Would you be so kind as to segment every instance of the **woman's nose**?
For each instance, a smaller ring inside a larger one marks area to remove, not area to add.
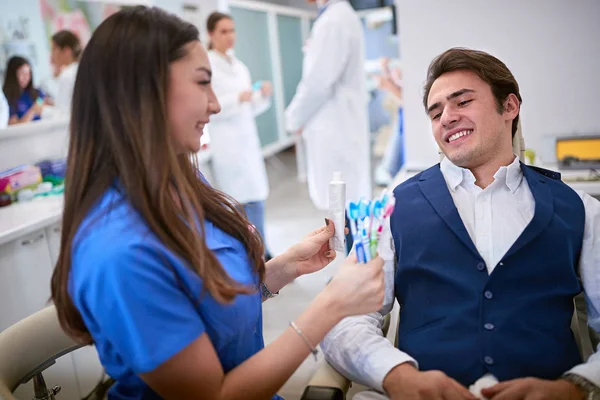
[[[221,107],[217,98],[215,94],[211,90],[211,95],[209,98],[208,107],[209,105],[209,112],[212,114],[217,114],[221,111]]]

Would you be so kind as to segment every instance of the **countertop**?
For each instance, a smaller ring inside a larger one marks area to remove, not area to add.
[[[62,216],[63,202],[63,195],[52,196],[36,198],[31,201],[19,203],[14,203],[9,206],[0,208],[0,246],[13,240],[53,224],[60,221]]]

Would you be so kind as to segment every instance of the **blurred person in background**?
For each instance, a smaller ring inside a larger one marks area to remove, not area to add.
[[[404,154],[403,105],[402,77],[400,68],[390,68],[390,60],[384,57],[381,61],[382,72],[378,77],[378,88],[386,93],[389,102],[394,111],[391,116],[392,126],[392,133],[387,144],[384,156],[375,171],[375,180],[377,185],[384,186],[389,185],[405,163]]]
[[[0,92],[0,129],[3,129],[7,127],[9,118],[9,106],[5,96],[3,92]]]
[[[33,87],[33,76],[30,63],[25,58],[18,56],[14,56],[9,59],[6,70],[5,79],[3,87],[3,91],[9,105],[9,117],[8,124],[10,125],[29,122],[39,120],[44,106],[53,104],[52,100],[45,95],[41,90]]]
[[[79,38],[72,32],[68,30],[62,30],[55,33],[51,39],[51,63],[53,67],[53,72],[56,82],[57,90],[55,99],[56,107],[63,112],[70,113],[74,86],[79,60],[82,50]]]
[[[370,162],[371,150],[368,119],[368,92],[366,87],[363,27],[359,18],[348,1],[344,0],[317,1],[319,16],[312,29],[310,40],[305,47],[302,77],[294,97],[285,114],[286,130],[301,134],[306,149],[308,186],[311,199],[318,209],[324,210],[328,209],[328,187],[335,171],[340,171],[347,186],[347,200],[357,200],[362,197],[371,198],[371,173]],[[316,0],[307,0],[312,4]]]
[[[246,65],[231,53],[236,41],[235,24],[231,15],[215,12],[207,18],[207,30],[210,40],[208,53],[212,69],[212,85],[221,107],[221,112],[211,118],[211,122],[209,127],[212,161],[215,183],[218,188],[234,198],[242,205],[250,221],[256,227],[266,244],[265,225],[265,208],[264,203],[270,193],[265,164],[256,124],[255,118],[271,107],[272,84],[264,81],[253,93],[250,74]],[[265,243],[266,259],[272,258]]]

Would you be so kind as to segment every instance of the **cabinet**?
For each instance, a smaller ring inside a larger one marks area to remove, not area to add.
[[[61,226],[60,222],[50,226],[45,229],[48,240],[48,246],[51,260],[52,268],[56,265],[58,258],[60,250],[61,234]]]
[[[46,238],[45,230],[40,230],[0,246],[0,303],[2,307],[0,314],[0,332],[29,315],[47,306],[50,298],[50,281],[53,268]]]
[[[0,310],[0,332],[24,318],[40,310],[48,305],[51,293],[50,286],[51,276],[58,257],[60,245],[60,224],[55,224],[0,246],[0,302],[3,306]],[[64,400],[77,400],[87,396],[98,383],[103,375],[103,370],[94,347],[89,346],[59,358],[54,365],[43,372],[48,387],[60,385],[62,389],[57,398]],[[29,399],[33,397],[33,383],[29,382],[18,388],[15,392],[17,398]]]

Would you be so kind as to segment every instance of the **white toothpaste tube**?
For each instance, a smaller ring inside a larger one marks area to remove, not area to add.
[[[334,222],[335,234],[330,240],[330,248],[333,250],[345,253],[346,251],[345,234],[345,215],[346,193],[346,184],[342,180],[341,172],[334,172],[333,178],[329,186],[329,219]]]

